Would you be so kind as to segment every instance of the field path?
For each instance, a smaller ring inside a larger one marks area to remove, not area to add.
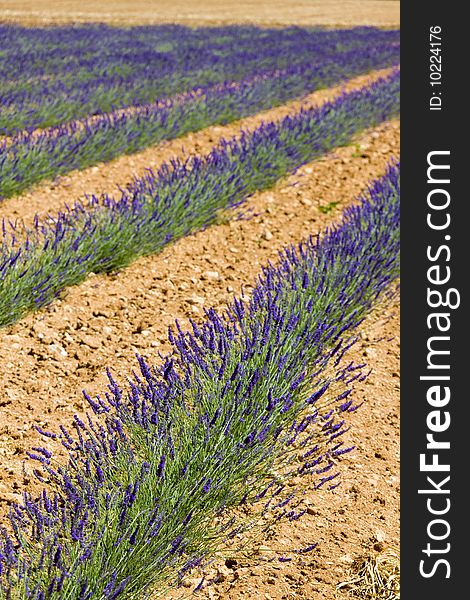
[[[393,69],[381,69],[352,79],[341,85],[317,91],[302,98],[232,123],[225,126],[212,126],[200,131],[158,144],[138,153],[120,157],[108,163],[101,163],[83,170],[74,171],[65,176],[61,176],[54,182],[43,182],[34,186],[31,190],[13,198],[0,201],[0,219],[23,220],[26,225],[31,225],[35,214],[45,215],[48,213],[53,215],[63,208],[65,204],[73,205],[76,200],[85,200],[86,194],[99,196],[104,193],[119,196],[119,188],[125,188],[136,177],[142,177],[148,168],[155,170],[164,162],[186,155],[203,154],[207,153],[223,138],[229,138],[239,135],[241,130],[253,130],[264,121],[278,121],[288,115],[293,115],[301,110],[320,105],[336,97],[342,92],[358,89],[390,73]]]

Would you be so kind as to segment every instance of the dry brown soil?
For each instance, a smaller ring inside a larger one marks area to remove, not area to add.
[[[320,25],[324,26],[343,25],[347,26],[362,25],[372,25],[390,27],[399,27],[400,13],[398,0],[309,0],[207,0],[107,0],[101,3],[94,0],[0,0],[0,21],[19,22],[30,25],[39,25],[78,22],[102,22],[114,24],[137,24],[178,23],[186,25],[210,25],[235,23],[265,25]]]

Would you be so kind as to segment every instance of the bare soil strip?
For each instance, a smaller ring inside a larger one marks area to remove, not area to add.
[[[151,363],[158,362],[158,352],[167,350],[167,328],[177,317],[184,325],[187,317],[201,318],[204,306],[222,307],[244,285],[247,293],[263,263],[276,259],[279,248],[321,231],[339,216],[340,212],[374,178],[381,175],[390,159],[399,154],[399,121],[391,121],[365,133],[353,145],[341,148],[305,166],[267,191],[253,195],[247,205],[256,213],[252,219],[223,223],[173,244],[157,255],[141,258],[124,270],[114,274],[90,276],[83,284],[68,289],[61,300],[13,325],[0,331],[0,457],[4,467],[0,475],[0,507],[15,499],[21,486],[24,451],[37,443],[36,425],[49,429],[70,421],[74,413],[82,413],[86,407],[80,392],[85,387],[92,393],[103,390],[106,384],[104,366],[112,366],[118,375],[125,375],[134,367],[133,354],[138,352]]]
[[[356,0],[296,0],[289,2],[281,0],[229,0],[140,0],[111,0],[101,3],[91,0],[34,0],[0,0],[0,21],[21,23],[26,25],[41,26],[48,24],[99,22],[122,25],[177,23],[194,26],[199,25],[252,24],[269,26],[284,25],[319,25],[328,26],[341,25],[345,26],[366,25],[397,27],[400,21],[399,0],[368,0],[360,2]]]
[[[48,213],[52,215],[65,208],[65,204],[72,205],[77,200],[84,201],[87,194],[98,196],[105,193],[116,196],[120,193],[119,188],[124,188],[137,177],[142,177],[147,169],[157,170],[163,163],[179,157],[207,153],[223,138],[229,138],[239,135],[241,130],[253,130],[264,121],[278,121],[303,109],[321,105],[337,96],[343,92],[358,89],[390,73],[393,69],[382,69],[350,80],[342,85],[318,91],[305,97],[224,126],[212,126],[198,132],[186,135],[177,139],[161,143],[136,154],[120,157],[108,163],[101,163],[92,167],[60,177],[54,182],[45,182],[37,185],[29,191],[16,197],[0,201],[0,219],[23,220],[26,225],[32,225],[35,214],[45,215]]]

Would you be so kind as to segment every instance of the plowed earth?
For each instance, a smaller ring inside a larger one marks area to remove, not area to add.
[[[266,192],[254,194],[245,205],[252,217],[236,221],[230,220],[173,244],[158,255],[142,258],[120,272],[109,275],[92,275],[82,284],[66,290],[60,300],[0,332],[0,516],[3,521],[10,502],[20,500],[23,484],[34,485],[21,474],[26,450],[38,442],[35,425],[54,431],[60,423],[69,424],[74,413],[81,415],[86,408],[81,392],[84,387],[92,394],[106,389],[105,366],[110,366],[119,380],[136,367],[136,351],[151,364],[159,361],[158,353],[168,351],[167,329],[177,317],[184,327],[188,318],[202,319],[204,306],[222,307],[243,287],[248,294],[263,264],[276,260],[278,250],[285,244],[295,243],[337,221],[341,213],[367,185],[369,181],[383,174],[389,160],[399,156],[399,121],[390,121],[361,134],[350,144],[304,166]],[[206,579],[217,581],[197,594],[202,598],[319,599],[329,600],[336,597],[335,584],[346,579],[353,560],[360,554],[377,552],[390,545],[398,545],[399,500],[398,409],[399,385],[399,325],[397,305],[379,308],[363,323],[353,359],[366,360],[373,373],[356,391],[356,400],[366,402],[354,415],[347,442],[356,445],[356,450],[342,460],[342,485],[333,492],[306,490],[305,504],[309,512],[298,522],[278,525],[270,538],[252,545],[251,554],[230,556],[230,548],[205,571]],[[241,122],[225,128],[214,128],[150,149],[145,152],[64,177],[54,184],[43,184],[22,198],[3,202],[0,215],[29,219],[35,211],[52,212],[84,193],[114,192],[142,170],[176,154],[183,144],[186,152],[206,152],[221,136],[234,135]],[[299,109],[300,103],[282,107],[269,112],[270,119]],[[304,555],[291,554],[292,549],[304,547],[318,541],[318,549]],[[291,562],[266,561],[277,555],[294,557]],[[194,573],[190,585],[197,585],[202,573]],[[254,125],[260,117],[243,121],[243,126]],[[180,597],[180,592],[172,592],[167,599]]]

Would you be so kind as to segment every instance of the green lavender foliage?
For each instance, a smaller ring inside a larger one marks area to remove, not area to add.
[[[22,131],[60,125],[65,122],[132,106],[150,103],[198,88],[203,90],[215,85],[246,80],[259,75],[271,78],[280,70],[302,67],[315,67],[320,83],[324,75],[324,85],[332,74],[331,67],[336,64],[338,71],[366,67],[372,68],[381,63],[375,59],[381,55],[384,67],[393,56],[398,57],[399,32],[363,27],[341,30],[328,30],[295,28],[271,29],[239,26],[200,28],[157,26],[122,28],[92,25],[88,26],[33,28],[0,24],[0,135],[14,135]],[[308,87],[308,68],[304,73]]]

